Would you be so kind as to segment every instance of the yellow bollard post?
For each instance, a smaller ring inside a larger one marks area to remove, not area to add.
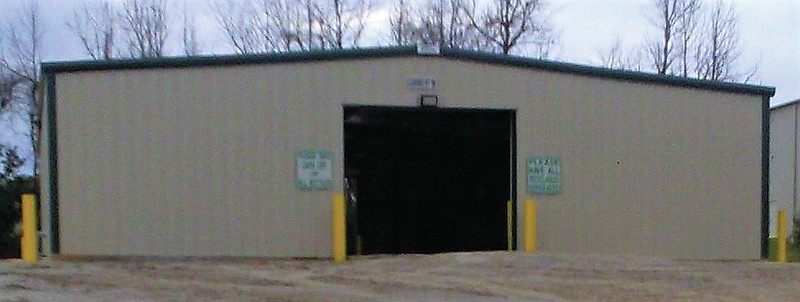
[[[787,252],[786,239],[787,235],[786,226],[787,218],[785,210],[779,210],[778,214],[777,239],[777,245],[776,258],[777,262],[782,263],[787,262]]]
[[[332,233],[333,245],[333,257],[335,262],[341,263],[346,261],[346,211],[344,194],[338,192],[333,199]]]
[[[36,198],[34,194],[22,194],[22,232],[20,249],[21,251],[21,259],[26,262],[35,263],[38,259],[38,241],[37,226],[36,203]]]
[[[513,249],[513,225],[512,225],[514,220],[513,217],[513,205],[511,200],[507,201],[507,247],[508,251],[512,251]]]
[[[525,207],[525,213],[524,232],[525,240],[524,244],[525,252],[536,252],[536,204],[534,198],[529,198],[531,199],[526,200]]]

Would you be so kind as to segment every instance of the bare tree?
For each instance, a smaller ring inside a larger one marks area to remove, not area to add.
[[[702,5],[700,0],[683,0],[679,5],[680,12],[678,16],[676,31],[678,44],[676,45],[679,58],[678,65],[679,71],[674,73],[689,78],[692,64],[692,53],[696,47],[698,40],[697,29],[700,22]]]
[[[537,46],[540,56],[546,56],[549,46],[555,42],[551,30],[542,11],[543,4],[541,0],[492,0],[481,16],[476,15],[466,11],[472,25],[486,39],[493,44],[494,48],[507,55],[516,47],[522,43],[531,43]]]
[[[614,69],[625,69],[626,66],[623,51],[621,37],[617,37],[613,45],[605,52],[599,52],[599,56],[603,67]]]
[[[737,74],[735,70],[735,65],[740,55],[736,15],[733,6],[722,0],[717,0],[709,10],[705,10],[701,0],[654,0],[654,7],[658,9],[658,18],[653,22],[659,28],[660,40],[648,42],[645,49],[651,65],[659,74],[671,74],[686,77],[693,77],[718,81],[747,81],[755,72],[755,67],[748,72]]]
[[[406,45],[416,43],[414,33],[416,28],[412,20],[413,15],[407,1],[405,0],[399,0],[393,9],[393,12],[389,19],[389,25],[391,38],[391,42],[396,45]]]
[[[86,4],[79,8],[76,8],[73,13],[73,19],[67,22],[67,26],[80,40],[85,52],[95,60],[103,59],[106,60],[111,59],[115,54],[115,45],[118,26],[117,13],[116,9],[107,1],[103,1],[94,5]]]
[[[228,42],[238,53],[246,54],[266,51],[264,48],[265,43],[260,35],[256,25],[258,22],[254,21],[257,16],[257,12],[252,2],[242,2],[222,1],[212,4],[212,11],[217,23],[219,27],[225,35]]]
[[[27,119],[28,127],[28,136],[34,159],[34,173],[38,175],[38,157],[40,120],[42,107],[40,98],[36,97],[40,75],[39,66],[41,62],[41,44],[43,32],[40,22],[40,17],[38,5],[38,1],[24,2],[15,22],[9,23],[0,33],[5,33],[6,50],[0,53],[0,74],[2,78],[4,88],[5,108],[15,107],[20,109],[23,116]]]
[[[188,56],[194,56],[200,54],[200,46],[198,40],[194,18],[193,14],[189,12],[186,1],[184,1],[183,6],[182,38],[182,42],[184,54]]]
[[[475,50],[480,49],[485,49],[488,47],[486,41],[481,35],[470,23],[468,15],[474,14],[475,6],[474,2],[468,3],[463,0],[429,0],[424,6],[416,11],[416,17],[414,21],[416,25],[415,34],[416,38],[420,42],[431,44],[438,44],[444,47],[453,48],[471,49]]]
[[[621,38],[617,37],[611,47],[606,51],[602,51],[598,53],[602,66],[608,68],[613,69],[632,70],[641,71],[642,69],[641,61],[642,53],[636,49],[625,49]]]
[[[736,64],[741,54],[739,47],[738,24],[737,17],[733,5],[727,3],[721,0],[717,0],[714,4],[707,18],[703,33],[700,37],[700,44],[697,49],[695,57],[697,63],[696,73],[699,78],[717,81],[742,81],[747,82],[752,77],[757,68],[753,68],[747,72],[739,74],[736,70]]]
[[[324,0],[317,3],[315,17],[312,22],[319,22],[321,31],[319,33],[322,48],[342,49],[346,47],[359,47],[365,28],[365,23],[371,10],[371,2],[368,0]]]
[[[160,57],[165,55],[165,45],[169,32],[169,21],[167,7],[167,0],[125,0],[121,11],[122,27],[127,36],[128,50],[130,55],[137,58]]]
[[[24,82],[23,78],[1,65],[0,66],[0,116],[3,116],[7,112],[12,111],[12,106],[16,104],[17,92]],[[0,48],[0,61],[3,57],[3,53]]]
[[[229,0],[217,1],[212,6],[212,12],[220,29],[222,30],[231,46],[239,53],[252,53],[279,52],[314,49],[321,45],[320,36],[322,24],[317,21],[320,8],[311,0],[300,2],[293,0],[253,0],[234,2]]]
[[[268,2],[264,0],[263,13],[266,21],[260,27],[263,35],[271,37],[275,40],[272,48],[277,51],[284,52],[298,50],[306,50],[309,46],[309,39],[304,37],[307,20],[308,16],[304,14],[303,6],[295,0],[275,0]],[[315,34],[312,31],[311,35]]]
[[[318,0],[301,0],[297,2],[303,7],[301,7],[302,19],[304,31],[300,38],[304,41],[305,49],[321,49],[325,43],[324,39],[321,34],[322,33],[325,25],[317,21],[318,19],[317,13],[320,9],[317,3]]]
[[[652,22],[659,28],[659,39],[647,42],[647,52],[653,66],[658,74],[667,74],[670,70],[677,56],[676,51],[677,37],[676,32],[681,16],[681,7],[686,0],[653,0],[654,7],[658,12],[658,17]]]

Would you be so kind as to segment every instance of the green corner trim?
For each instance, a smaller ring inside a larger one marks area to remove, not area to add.
[[[236,55],[150,58],[146,59],[120,59],[101,61],[48,62],[42,64],[42,72],[47,73],[78,72],[85,71],[140,69],[177,68],[283,63],[317,61],[349,60],[411,56],[432,57],[440,57],[448,59],[474,61],[483,63],[518,67],[635,82],[652,83],[665,85],[759,95],[773,97],[776,89],[771,87],[692,79],[641,72],[619,70],[516,56],[457,49],[442,49],[439,55],[419,55],[415,46],[396,46],[390,47],[361,48],[341,50],[321,50],[296,52]]]
[[[770,138],[770,96],[764,96],[762,100],[762,150],[761,183],[761,258],[765,260],[768,256],[769,230],[770,221],[769,206],[769,172]]]
[[[50,216],[51,224],[50,235],[52,251],[55,254],[60,253],[59,201],[58,194],[59,190],[58,185],[58,148],[56,116],[56,76],[52,73],[46,73],[44,77],[46,81],[47,115],[48,119],[47,124],[49,147],[47,151],[49,156],[48,169],[49,169],[50,195]]]

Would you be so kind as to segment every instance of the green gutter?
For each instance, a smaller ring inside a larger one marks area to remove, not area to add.
[[[769,105],[770,101],[770,97],[764,96],[762,100],[762,155],[761,178],[761,258],[764,259],[768,258],[768,245],[770,220],[769,207],[769,172],[770,138],[770,110]]]
[[[46,125],[48,133],[47,139],[49,147],[47,151],[49,156],[48,169],[49,167],[50,199],[50,218],[51,224],[50,234],[52,254],[58,254],[60,251],[59,217],[58,160],[58,147],[56,118],[56,76],[52,73],[46,73],[44,76],[46,81],[47,115],[48,119]]]

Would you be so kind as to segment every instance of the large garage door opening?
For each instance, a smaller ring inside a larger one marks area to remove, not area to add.
[[[507,202],[514,199],[515,115],[513,110],[491,110],[357,106],[346,106],[344,110],[345,172],[348,207],[348,254],[438,253],[445,252],[502,250],[514,245],[513,223],[509,225]],[[511,217],[516,217],[512,206]]]

